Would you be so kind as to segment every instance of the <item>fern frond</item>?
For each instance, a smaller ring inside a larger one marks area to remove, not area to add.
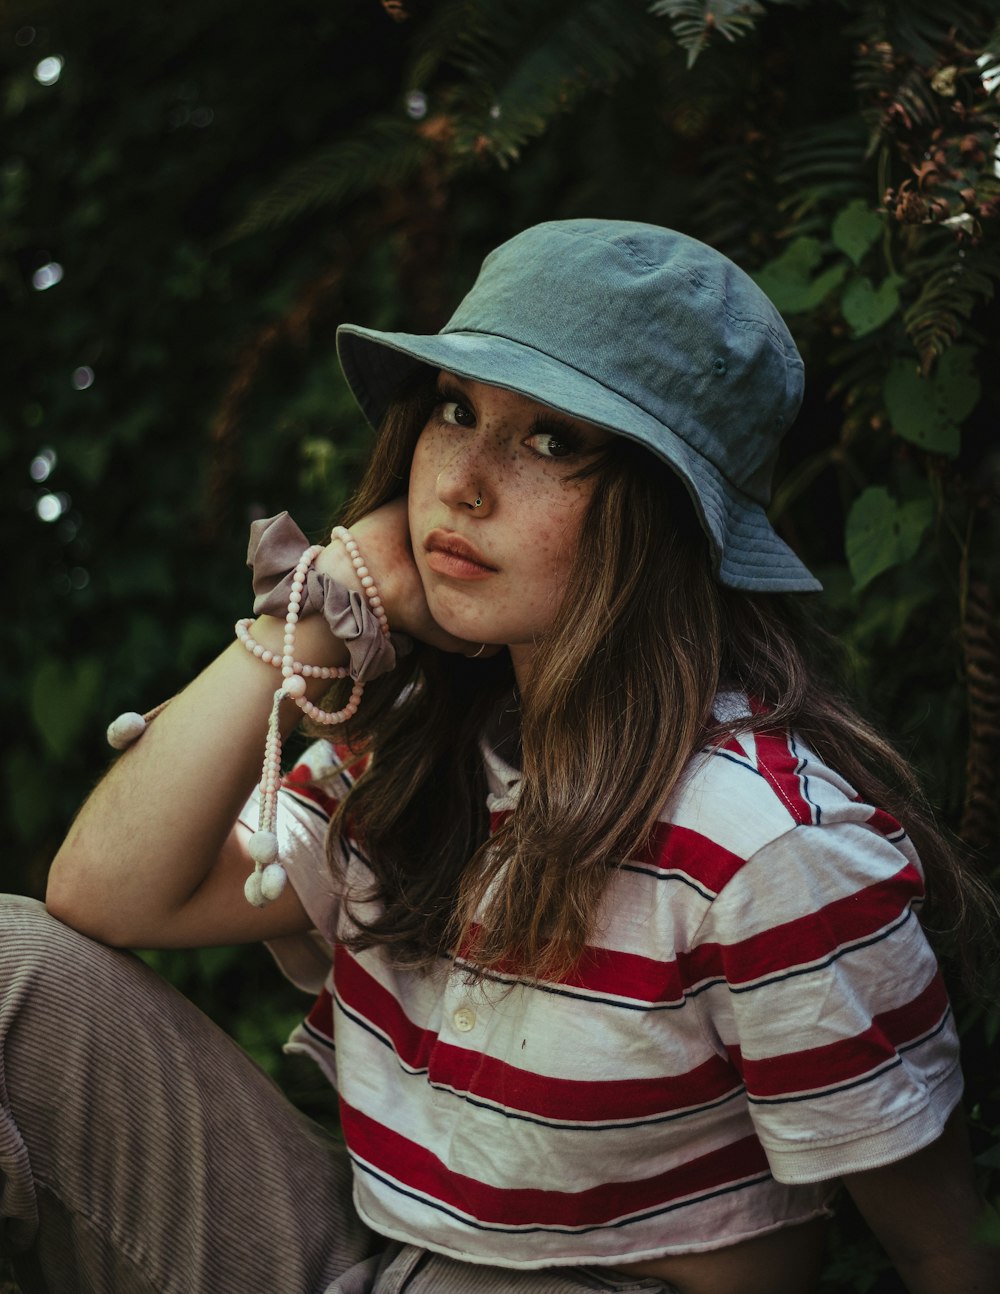
[[[967,323],[976,307],[992,298],[1000,275],[1000,252],[984,243],[957,247],[952,236],[942,231],[935,239],[927,238],[928,253],[907,263],[907,277],[920,285],[918,296],[903,313],[903,326],[919,353],[923,370],[928,371],[936,358],[958,339],[969,334]]]
[[[569,110],[588,90],[606,91],[648,59],[656,46],[657,29],[634,0],[567,0],[540,6],[532,0],[465,0],[464,4],[445,5],[445,11],[454,18],[461,14],[462,27],[450,30],[438,20],[432,33],[424,33],[410,75],[412,84],[447,65],[461,74],[461,82],[448,93],[455,128],[452,146],[453,154],[492,154],[503,166],[516,158],[527,140],[542,133],[555,115]]]
[[[397,116],[374,117],[348,137],[296,163],[259,195],[229,232],[224,241],[230,241],[289,223],[303,214],[323,206],[337,206],[352,198],[381,187],[399,184],[416,170],[427,156],[429,148],[426,131]]]
[[[996,19],[996,6],[988,0],[894,0],[890,3],[878,0],[867,7],[873,19],[873,30],[881,20],[885,38],[903,54],[923,66],[931,66],[948,45],[978,43],[983,33]]]
[[[996,776],[1000,751],[1000,627],[993,593],[986,582],[975,582],[969,587],[962,630],[970,730],[966,769],[966,791],[959,836],[974,848],[995,849],[1000,833],[1000,779]]]
[[[864,159],[867,137],[862,123],[854,115],[836,120],[810,124],[790,132],[781,144],[776,176],[779,194],[778,203],[789,234],[825,237],[828,231],[830,214],[855,197],[872,197],[870,180],[865,174]]]
[[[687,65],[690,69],[715,35],[732,42],[749,33],[766,13],[765,5],[759,0],[653,0],[649,7],[651,15],[669,18],[675,38],[687,54]],[[802,4],[804,0],[769,0],[777,4]]]
[[[881,429],[886,422],[883,391],[887,362],[885,333],[880,330],[848,342],[830,352],[828,363],[834,376],[827,393],[828,399],[837,401],[844,411],[839,441],[842,447],[849,447],[853,442]]]

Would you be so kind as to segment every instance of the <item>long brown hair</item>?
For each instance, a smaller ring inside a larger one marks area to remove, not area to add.
[[[711,715],[720,688],[740,689],[761,702],[763,712],[738,723],[741,731],[791,727],[868,801],[902,820],[921,855],[928,879],[929,910],[941,928],[967,928],[995,903],[987,886],[967,870],[927,809],[914,774],[900,754],[826,681],[817,659],[823,640],[797,595],[748,594],[724,587],[713,578],[708,545],[680,478],[644,448],[614,436],[602,458],[563,605],[573,611],[559,616],[538,649],[529,683],[520,697],[522,784],[517,806],[490,836],[480,738],[491,714],[515,684],[506,652],[490,661],[470,661],[418,644],[393,673],[368,685],[364,708],[332,738],[374,756],[333,820],[328,846],[331,867],[341,869],[346,837],[358,838],[374,879],[366,898],[379,900],[379,915],[358,922],[350,947],[382,945],[401,963],[424,964],[458,947],[485,971],[503,965],[540,978],[556,977],[576,961],[593,932],[602,897],[616,866],[643,845],[693,752],[731,731]],[[364,482],[347,510],[347,525],[405,490],[413,447],[433,401],[431,380],[425,373],[389,408]]]

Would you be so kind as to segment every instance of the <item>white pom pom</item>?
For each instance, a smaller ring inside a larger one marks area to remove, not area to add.
[[[248,851],[251,859],[263,867],[275,862],[278,856],[278,840],[274,833],[267,831],[256,831],[250,837],[248,843]]]
[[[260,889],[264,899],[268,901],[277,899],[284,889],[287,882],[287,875],[281,863],[272,863],[263,870]]]
[[[127,712],[118,716],[109,726],[106,734],[109,745],[118,750],[125,749],[142,735],[148,725],[142,715],[135,712]]]
[[[261,907],[267,902],[262,892],[261,883],[261,874],[254,870],[248,877],[244,887],[244,893],[247,900],[252,906]]]

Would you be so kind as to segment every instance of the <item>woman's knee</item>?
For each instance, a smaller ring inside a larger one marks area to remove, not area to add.
[[[6,986],[20,978],[48,974],[60,976],[65,984],[67,976],[85,969],[95,970],[102,965],[111,968],[121,965],[123,954],[84,935],[50,914],[41,901],[22,895],[0,894],[0,985]]]

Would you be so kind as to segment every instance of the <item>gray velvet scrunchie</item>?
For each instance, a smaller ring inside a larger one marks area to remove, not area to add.
[[[350,675],[355,680],[369,681],[393,669],[398,655],[405,655],[413,645],[408,636],[396,632],[384,637],[363,593],[348,588],[310,567],[307,573],[300,615],[323,614],[334,636],[344,641],[350,656]],[[252,522],[246,563],[253,571],[254,615],[267,614],[283,620],[287,612],[293,570],[310,541],[285,511],[276,516]]]

